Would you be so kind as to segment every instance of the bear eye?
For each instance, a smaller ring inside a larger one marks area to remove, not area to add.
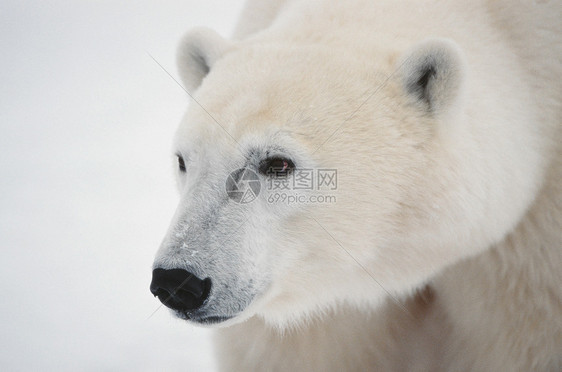
[[[279,157],[273,157],[264,160],[260,163],[259,172],[264,175],[280,177],[286,176],[289,173],[295,168],[294,162],[290,159]]]
[[[186,170],[185,162],[182,156],[181,155],[177,155],[178,163],[179,170],[182,172],[185,172]]]

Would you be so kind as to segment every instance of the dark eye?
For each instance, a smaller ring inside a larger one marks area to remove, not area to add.
[[[264,175],[270,175],[280,177],[285,176],[291,171],[295,168],[293,161],[289,159],[280,157],[273,157],[264,160],[260,164],[259,168],[259,172]]]
[[[183,157],[181,155],[177,155],[179,171],[184,172],[186,171],[185,163]]]

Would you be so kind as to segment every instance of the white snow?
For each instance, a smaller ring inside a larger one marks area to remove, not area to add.
[[[0,9],[0,143],[0,238],[1,258],[0,283],[0,371],[101,371],[213,371],[214,367],[209,331],[175,319],[149,292],[152,260],[175,209],[177,200],[172,173],[174,162],[171,146],[172,136],[189,99],[170,77],[149,57],[149,53],[176,77],[175,58],[176,42],[192,26],[207,25],[224,35],[230,34],[243,0],[225,2],[217,0],[197,1],[37,1],[3,0]]]

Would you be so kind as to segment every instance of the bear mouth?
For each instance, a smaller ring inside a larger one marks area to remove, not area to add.
[[[210,325],[215,324],[221,323],[233,318],[232,316],[208,316],[210,317],[205,317],[198,320],[199,323]]]
[[[233,318],[234,316],[213,315],[207,316],[202,316],[195,314],[183,311],[175,311],[177,317],[181,318],[181,319],[196,323],[202,325],[213,325],[218,324],[224,322]]]

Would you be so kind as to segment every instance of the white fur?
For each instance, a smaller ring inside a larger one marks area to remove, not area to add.
[[[189,59],[179,58],[181,75],[201,106],[192,104],[176,136],[176,149],[190,159],[187,175],[178,175],[183,200],[154,266],[182,267],[211,278],[217,289],[211,295],[212,310],[233,316],[217,334],[218,356],[223,371],[273,370],[348,371],[380,370],[389,371],[556,371],[562,368],[562,152],[561,144],[562,4],[558,1],[524,3],[505,1],[354,1],[338,2],[326,0],[248,3],[235,35],[241,40],[230,43],[205,30],[189,36],[181,50],[198,50],[211,69],[207,75]],[[265,192],[246,209],[228,205],[213,214],[221,224],[201,233],[195,226],[221,197],[222,179],[232,170],[245,165],[252,153],[282,152],[302,168],[338,168],[337,203],[326,205],[267,205]],[[440,71],[430,83],[426,102],[406,88],[420,65],[432,60]],[[176,248],[185,240],[205,247]],[[198,262],[190,262],[192,249],[198,250]],[[221,246],[217,240],[234,236]],[[232,282],[231,292],[220,289]]]

